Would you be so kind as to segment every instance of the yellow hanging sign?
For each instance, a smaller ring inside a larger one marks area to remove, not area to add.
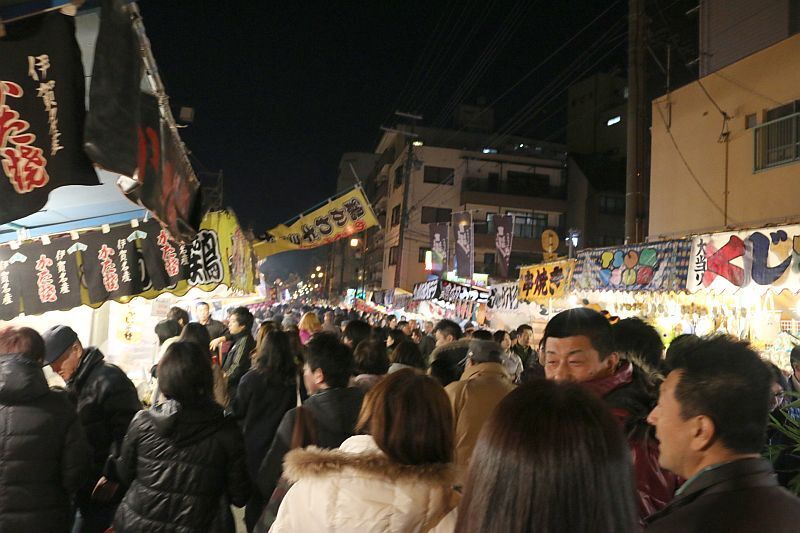
[[[529,302],[546,300],[550,298],[559,298],[566,295],[570,285],[575,266],[576,260],[565,260],[549,263],[521,267],[519,281],[519,300]]]

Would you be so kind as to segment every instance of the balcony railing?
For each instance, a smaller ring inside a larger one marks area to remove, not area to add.
[[[533,181],[519,182],[492,178],[474,177],[466,177],[463,181],[462,190],[464,191],[514,195],[519,196],[543,198],[556,199],[566,199],[566,187],[562,185],[554,185]]]
[[[764,170],[800,160],[800,112],[759,125],[754,128],[754,171]]]

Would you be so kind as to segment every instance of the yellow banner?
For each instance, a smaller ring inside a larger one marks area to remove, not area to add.
[[[268,240],[256,243],[253,248],[258,258],[262,259],[268,256],[287,251],[310,249],[325,245],[363,231],[379,223],[360,186],[355,188],[336,198],[330,200],[322,206],[300,217],[288,226],[282,224],[267,232]]]
[[[563,260],[555,262],[528,266],[520,268],[519,287],[519,300],[529,302],[546,300],[550,298],[559,298],[565,296],[568,292],[575,266],[576,260]]]

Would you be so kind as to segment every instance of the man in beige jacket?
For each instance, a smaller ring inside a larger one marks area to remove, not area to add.
[[[514,387],[510,378],[501,361],[502,349],[497,342],[483,340],[472,340],[469,345],[465,370],[460,380],[449,384],[445,389],[453,407],[456,426],[455,436],[456,450],[456,462],[458,469],[458,483],[463,484],[466,479],[470,457],[483,424],[489,417],[495,407]]]

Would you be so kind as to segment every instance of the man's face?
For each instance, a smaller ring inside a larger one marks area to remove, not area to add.
[[[425,322],[425,331],[428,335],[432,334],[434,326],[433,322],[427,321],[429,322]]]
[[[529,346],[532,334],[530,330],[524,329],[518,334],[518,343],[522,346],[526,347]]]
[[[410,323],[406,323],[408,324],[405,324],[401,331],[407,336],[410,336],[413,330],[413,329]]]
[[[231,315],[229,321],[228,328],[231,334],[235,335],[243,332],[245,328],[244,325],[240,324],[236,315]]]
[[[66,383],[74,374],[80,362],[82,354],[82,348],[80,344],[76,342],[69,348],[56,360],[50,365],[53,371],[57,373]]]
[[[312,370],[306,362],[303,368],[303,376],[304,384],[309,395],[312,395],[317,392],[322,388],[321,386],[324,381],[323,375],[321,369]]]
[[[593,347],[589,338],[583,335],[561,338],[548,337],[546,341],[544,357],[544,365],[546,377],[550,380],[583,382],[612,375],[619,358],[614,354],[609,355],[606,359],[601,361],[598,351]]]
[[[661,385],[658,403],[648,416],[647,421],[656,428],[656,436],[659,441],[659,462],[660,466],[670,471],[687,478],[692,476],[691,467],[696,460],[692,454],[691,442],[695,432],[691,419],[685,421],[681,414],[681,405],[675,397],[675,389],[680,379],[681,371],[672,371]]]
[[[452,335],[448,335],[444,334],[442,330],[437,330],[435,333],[436,347],[440,346],[448,343],[453,341]]]
[[[205,324],[208,320],[210,316],[210,311],[208,306],[203,304],[195,306],[195,312],[197,316],[198,320],[201,324]]]

